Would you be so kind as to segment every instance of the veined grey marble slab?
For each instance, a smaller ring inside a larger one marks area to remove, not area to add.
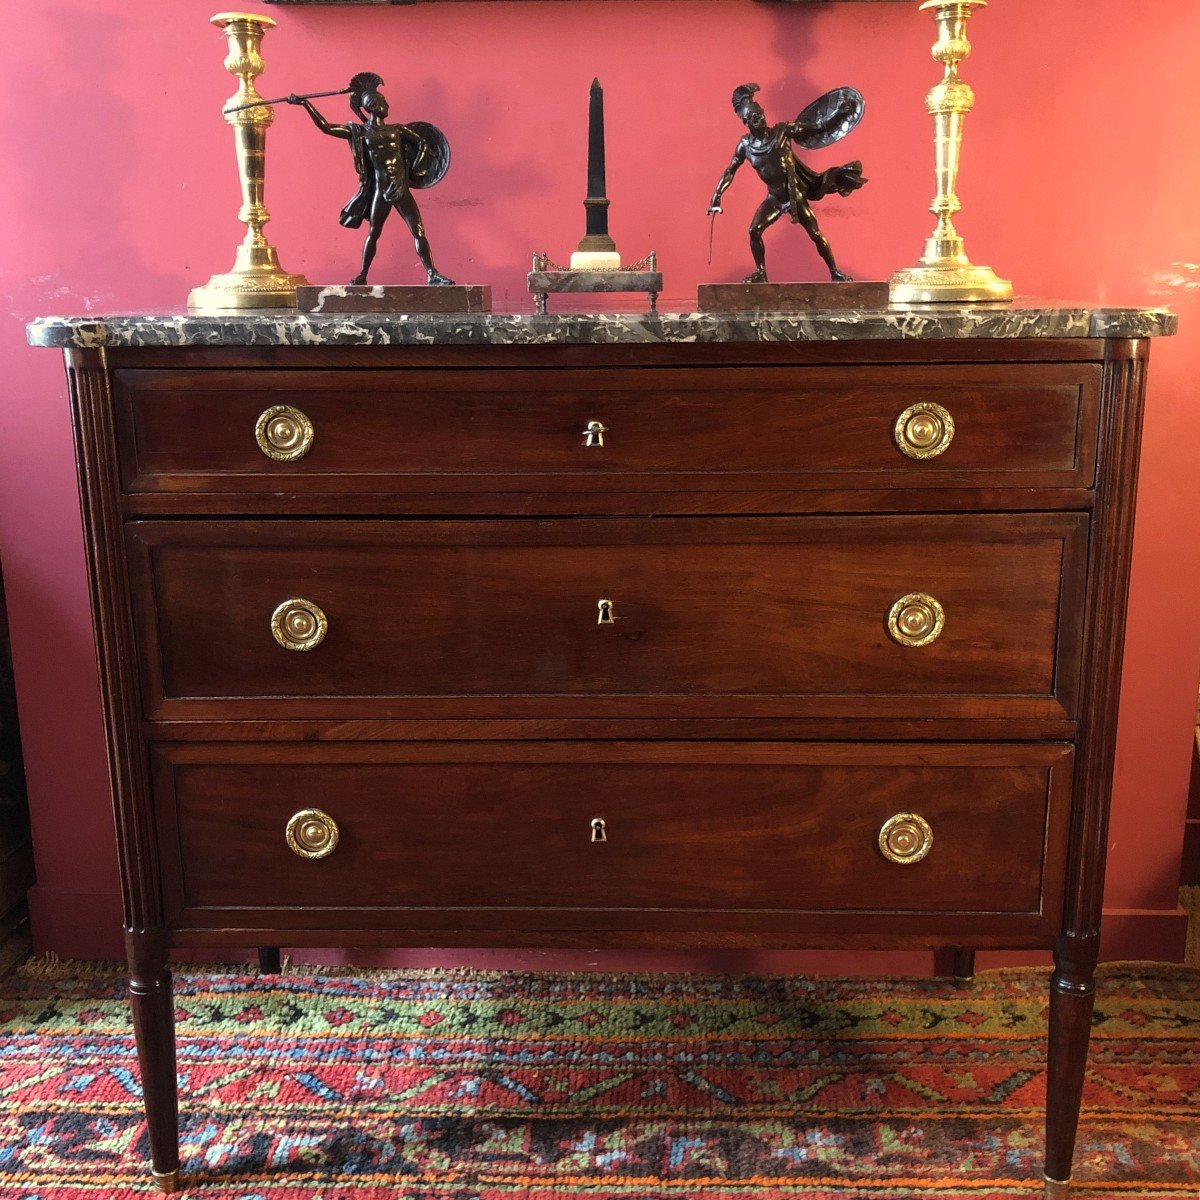
[[[425,314],[300,314],[287,309],[217,315],[173,314],[96,315],[40,318],[27,327],[31,346],[83,348],[189,346],[500,345],[1052,338],[1138,338],[1173,335],[1178,321],[1168,309],[1063,305],[1020,302],[1013,305],[934,306],[792,312],[695,313]]]

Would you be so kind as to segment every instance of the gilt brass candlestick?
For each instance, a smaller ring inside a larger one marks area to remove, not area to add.
[[[192,291],[188,302],[191,309],[255,309],[295,306],[296,286],[308,283],[303,276],[289,274],[280,267],[277,252],[261,231],[271,217],[263,204],[265,172],[265,135],[274,118],[274,109],[262,104],[253,80],[265,70],[260,51],[265,31],[277,24],[269,17],[241,12],[225,12],[212,17],[211,22],[224,30],[229,46],[224,65],[239,81],[238,91],[223,105],[223,115],[234,131],[242,198],[238,219],[248,226],[246,236],[237,250],[233,270],[213,276],[207,284]]]
[[[897,272],[890,283],[890,298],[893,303],[1008,301],[1013,297],[1012,283],[998,278],[990,267],[973,265],[966,254],[963,240],[954,226],[953,217],[962,207],[956,192],[965,117],[973,109],[975,98],[972,88],[958,77],[958,65],[972,51],[966,35],[966,26],[975,9],[986,7],[987,0],[925,0],[919,10],[932,12],[938,31],[938,40],[931,51],[934,59],[945,66],[944,78],[927,94],[926,109],[934,117],[936,169],[938,193],[930,207],[939,220],[917,266]]]

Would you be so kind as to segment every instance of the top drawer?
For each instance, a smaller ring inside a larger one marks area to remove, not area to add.
[[[115,371],[123,485],[128,492],[316,494],[450,492],[722,492],[763,490],[1090,487],[1094,475],[1100,367],[1094,364],[1016,364],[1001,365],[592,369],[298,370]]]

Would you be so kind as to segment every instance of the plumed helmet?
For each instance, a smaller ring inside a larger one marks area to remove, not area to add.
[[[376,92],[385,83],[381,76],[372,72],[362,72],[353,76],[349,85],[349,103],[358,116],[365,118],[363,106],[368,95]]]
[[[745,106],[752,102],[755,94],[761,89],[757,83],[746,83],[736,88],[732,95],[732,106],[740,117]]]

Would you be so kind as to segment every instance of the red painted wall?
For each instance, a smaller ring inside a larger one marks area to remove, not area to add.
[[[821,90],[850,81],[866,93],[869,117],[844,147],[812,156],[818,165],[860,156],[871,184],[851,199],[824,202],[821,215],[845,266],[859,277],[883,277],[914,260],[931,223],[931,135],[921,100],[935,78],[931,22],[912,3],[787,5],[737,0],[487,0],[390,8],[273,9],[281,26],[268,36],[263,94],[337,87],[362,68],[382,73],[397,117],[434,119],[450,135],[456,159],[447,181],[422,201],[440,266],[461,281],[492,282],[499,305],[522,307],[529,251],[567,254],[581,233],[587,83],[598,73],[606,88],[612,230],[627,257],[656,248],[667,275],[664,307],[689,306],[698,281],[738,279],[748,268],[744,228],[758,197],[754,180],[740,177],[729,194],[712,267],[705,265],[706,203],[740,131],[728,102],[733,85],[755,78],[771,115],[791,116]],[[23,322],[38,314],[180,306],[190,287],[229,265],[239,232],[231,135],[217,113],[233,86],[221,67],[224,40],[207,22],[213,0],[44,0],[7,16],[0,65],[4,93],[0,350],[0,522],[40,877],[33,899],[39,947],[65,954],[117,953],[117,887],[68,419],[58,355],[23,346]],[[1200,376],[1200,151],[1200,6],[1179,6],[1141,23],[1124,0],[999,0],[973,22],[976,52],[964,71],[980,97],[968,128],[961,227],[973,256],[1012,277],[1022,293],[1081,300],[1171,302],[1183,317],[1183,337],[1154,346],[1129,626],[1107,903],[1115,913],[1108,953],[1148,957],[1177,949],[1180,923],[1173,917],[1200,646],[1195,380]],[[300,112],[283,109],[270,136],[268,200],[284,264],[320,282],[351,275],[360,239],[335,222],[353,182],[344,146],[319,136]],[[818,262],[800,231],[780,226],[769,237],[774,278],[816,278]],[[395,235],[382,251],[375,279],[417,280],[405,239]],[[822,964],[855,969],[863,960],[823,957]],[[796,961],[761,955],[760,966]]]

